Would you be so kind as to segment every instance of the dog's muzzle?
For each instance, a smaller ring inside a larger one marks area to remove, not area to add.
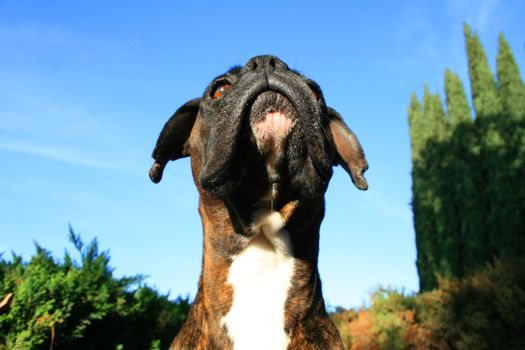
[[[326,121],[320,105],[309,87],[299,75],[289,69],[287,65],[274,56],[258,56],[250,60],[241,70],[241,75],[224,98],[200,106],[204,118],[216,121],[209,134],[200,181],[203,188],[217,195],[225,195],[239,182],[235,177],[234,161],[238,148],[244,123],[249,121],[256,145],[263,155],[272,154],[279,158],[286,157],[289,176],[293,185],[308,195],[323,193],[332,174],[333,152],[323,131],[326,127]]]

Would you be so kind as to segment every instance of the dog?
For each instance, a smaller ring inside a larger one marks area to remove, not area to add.
[[[190,156],[192,172],[200,197],[199,210],[203,226],[203,249],[202,270],[195,299],[186,321],[169,349],[263,349],[267,350],[296,349],[343,349],[343,343],[325,308],[318,269],[319,230],[324,214],[324,195],[331,177],[333,166],[340,165],[346,170],[357,188],[365,191],[369,185],[363,175],[368,167],[363,150],[357,138],[334,109],[327,106],[320,87],[275,56],[264,55],[251,58],[245,66],[236,66],[213,80],[206,89],[202,97],[188,101],[177,110],[162,129],[153,152],[154,163],[149,174],[152,181],[158,184],[168,161]]]

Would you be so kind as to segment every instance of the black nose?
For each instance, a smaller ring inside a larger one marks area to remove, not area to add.
[[[250,71],[266,71],[283,70],[287,70],[289,69],[286,63],[281,60],[277,57],[272,55],[262,55],[251,58],[245,67],[245,70]]]

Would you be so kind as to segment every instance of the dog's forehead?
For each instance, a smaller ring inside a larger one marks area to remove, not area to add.
[[[241,76],[243,66],[239,65],[233,65],[229,70],[222,74],[215,77],[211,82],[211,84],[212,84],[217,81],[225,80],[225,79],[236,81],[234,80]],[[289,73],[290,72],[303,79],[305,82],[314,84],[315,86],[319,86],[314,81],[308,78],[296,69],[289,69]]]
[[[226,72],[214,78],[208,85],[204,94],[208,94],[219,85],[223,83],[235,84],[239,80],[243,74],[243,66],[239,65],[234,65]],[[289,73],[298,77],[313,91],[316,96],[321,102],[324,108],[325,101],[323,92],[319,84],[306,76],[299,71],[295,69],[287,68]]]
[[[233,82],[239,77],[241,72],[242,66],[238,65],[232,66],[229,70],[224,73],[217,76],[211,81],[210,85],[211,85],[216,82],[219,81],[227,80]]]

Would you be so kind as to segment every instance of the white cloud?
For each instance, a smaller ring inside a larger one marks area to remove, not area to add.
[[[495,18],[497,13],[499,18],[501,14],[499,10],[500,6],[500,0],[445,0],[445,5],[448,13],[453,17],[461,20],[471,25],[476,31],[483,32],[488,29],[489,23]]]
[[[399,25],[394,27],[391,35],[396,48],[400,48],[398,55],[387,58],[383,63],[393,71],[420,76],[422,81],[429,83],[432,90],[440,90],[443,85],[444,71],[447,67],[459,75],[468,91],[468,75],[467,62],[464,45],[463,24],[469,24],[474,31],[478,32],[483,40],[487,41],[506,27],[513,14],[510,6],[500,0],[445,0],[440,3],[410,1],[406,3],[395,19]],[[489,57],[493,57],[492,51],[495,47],[491,41],[485,48]]]
[[[118,163],[107,160],[101,159],[98,157],[72,149],[64,147],[46,145],[33,143],[25,141],[2,141],[0,144],[0,149],[7,151],[22,153],[28,155],[36,156],[77,165],[113,170],[121,168]]]
[[[364,196],[365,199],[370,206],[380,212],[383,216],[399,222],[411,228],[412,224],[412,213],[409,204],[402,204],[398,201],[394,201],[386,195],[378,190],[369,190],[366,197]]]
[[[478,10],[475,16],[474,21],[475,26],[480,30],[484,31],[490,20],[496,12],[498,5],[498,0],[487,0],[485,1],[481,1],[479,4]]]
[[[449,43],[450,37],[444,38],[439,35],[440,31],[436,27],[440,23],[436,23],[434,14],[428,4],[419,2],[411,1],[401,8],[397,16],[393,18],[392,29],[390,33],[392,41],[397,52],[386,59],[383,64],[395,71],[400,71],[406,74],[415,74],[420,75],[429,71],[439,71],[449,62],[448,57],[449,51],[443,49],[444,42]]]
[[[5,24],[0,26],[0,43],[5,44],[19,44],[23,43],[35,45],[43,45],[50,46],[63,45],[72,42],[71,37],[67,35],[64,31],[54,27],[30,24],[28,23],[19,23],[7,25]]]

